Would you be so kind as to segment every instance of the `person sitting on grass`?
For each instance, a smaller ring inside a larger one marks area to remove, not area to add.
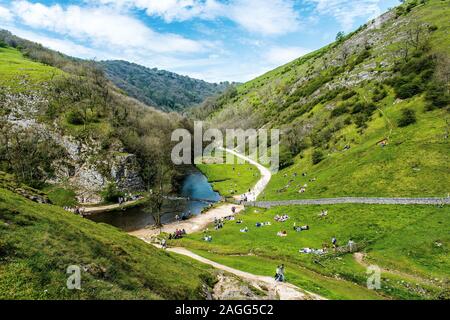
[[[328,215],[328,211],[326,210],[321,210],[321,213],[318,215],[321,217],[326,217]]]
[[[207,242],[211,242],[212,240],[212,236],[208,235],[205,235],[203,239],[203,240]]]
[[[244,220],[240,219],[236,221],[236,224],[241,224],[244,222],[242,221]]]
[[[287,231],[283,230],[285,231],[279,231],[277,234],[277,236],[282,237],[286,237],[287,235]]]
[[[245,233],[249,231],[248,227],[244,227],[246,228],[240,229],[240,232]]]

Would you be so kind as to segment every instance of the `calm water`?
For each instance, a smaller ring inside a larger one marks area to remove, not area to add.
[[[134,231],[145,227],[154,223],[151,214],[147,213],[145,207],[140,207],[117,212],[101,213],[87,217],[92,221],[107,223],[127,231]],[[182,184],[181,192],[179,196],[187,198],[207,200],[216,202],[221,199],[220,195],[214,191],[204,175],[197,171],[187,175]],[[166,223],[174,220],[175,215],[190,212],[195,215],[201,213],[204,208],[211,204],[208,202],[189,200],[167,200],[163,208],[164,215],[161,222]]]

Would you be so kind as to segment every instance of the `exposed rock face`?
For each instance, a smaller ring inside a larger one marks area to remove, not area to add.
[[[120,189],[134,191],[142,190],[144,185],[142,178],[139,176],[138,171],[139,170],[137,161],[135,155],[131,154],[127,154],[123,155],[117,155],[115,158],[115,162],[111,169],[111,176]]]
[[[55,179],[50,182],[68,182],[74,187],[79,201],[83,203],[93,203],[101,201],[99,194],[109,183],[114,182],[120,190],[127,192],[141,191],[145,185],[139,174],[139,167],[135,155],[123,152],[123,147],[120,141],[114,141],[107,150],[102,149],[101,142],[92,138],[78,139],[72,136],[63,134],[56,123],[51,126],[36,122],[38,105],[46,103],[45,99],[41,97],[38,92],[28,94],[7,94],[7,104],[9,111],[5,119],[18,129],[33,128],[51,138],[65,150],[67,156],[64,160],[60,160],[54,165],[57,167]]]

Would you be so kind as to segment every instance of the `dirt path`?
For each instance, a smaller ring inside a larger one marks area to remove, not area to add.
[[[218,207],[210,209],[210,210],[202,214],[197,215],[187,220],[167,224],[162,227],[161,231],[168,233],[174,233],[176,229],[185,229],[187,233],[192,233],[200,231],[206,228],[208,224],[212,223],[214,220],[214,218],[223,218],[232,215],[232,209],[233,205],[236,208],[235,213],[237,213],[243,210],[245,206],[230,204],[223,204]],[[155,235],[159,234],[160,229],[145,228],[135,231],[128,233],[144,240],[148,240]]]
[[[261,194],[269,182],[271,178],[272,174],[270,170],[252,159],[235,151],[230,149],[223,148],[223,150],[236,156],[248,162],[258,168],[259,172],[260,170],[261,178],[250,191],[241,196],[234,197],[239,200],[243,196],[247,196],[248,201],[256,201],[257,197]]]
[[[184,255],[203,263],[213,266],[214,268],[222,270],[235,275],[254,286],[259,287],[263,286],[267,288],[269,292],[275,292],[280,300],[324,300],[324,298],[320,296],[303,290],[291,284],[284,282],[277,282],[271,277],[256,275],[235,269],[215,262],[200,256],[184,248],[169,248],[168,251],[175,253]]]

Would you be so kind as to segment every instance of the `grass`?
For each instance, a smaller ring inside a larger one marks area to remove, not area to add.
[[[63,72],[56,68],[32,61],[24,57],[22,53],[16,49],[12,48],[0,48],[0,86],[9,86],[16,90],[22,90],[30,87],[21,85],[21,81],[25,80],[29,82],[29,84],[35,84],[45,82],[51,80],[52,77],[63,74]]]
[[[208,243],[201,240],[201,233],[189,235],[184,239],[175,241],[173,245],[187,247],[208,258],[241,270],[272,277],[276,264],[286,263],[288,281],[306,289],[333,299],[376,299],[383,298],[406,299],[435,299],[448,289],[450,272],[449,244],[450,238],[448,231],[450,226],[448,219],[449,207],[385,205],[334,205],[332,206],[299,206],[279,207],[268,210],[249,208],[238,217],[244,220],[244,224],[226,223],[224,228],[217,231],[210,231],[214,241]],[[330,239],[335,236],[342,246],[351,238],[360,246],[360,250],[366,254],[368,263],[399,272],[382,272],[382,289],[376,292],[366,289],[366,268],[357,263],[351,254],[333,254],[322,257],[300,254],[298,250],[305,247],[318,248],[330,243]],[[277,214],[288,214],[291,218],[285,223],[274,222],[273,217]],[[293,231],[292,226],[295,221],[297,225],[309,225],[311,230],[300,232]],[[270,221],[273,225],[256,228],[255,223]],[[289,233],[286,238],[277,237],[277,231],[285,230]],[[329,210],[327,218],[321,218],[317,215],[323,209]],[[247,233],[242,233],[238,230],[246,226],[251,230]]]
[[[450,146],[446,137],[448,116],[446,110],[437,110],[430,112],[423,112],[424,104],[421,97],[395,104],[390,103],[384,108],[383,113],[375,113],[364,134],[358,136],[354,125],[346,127],[337,133],[339,137],[326,155],[324,160],[317,165],[313,165],[311,160],[312,148],[307,149],[295,159],[294,165],[280,171],[273,176],[261,199],[274,200],[346,196],[365,196],[420,197],[424,196],[445,197],[449,191],[450,181],[450,173],[448,169],[448,157]],[[396,127],[395,122],[400,116],[401,110],[407,107],[415,110],[418,116],[418,122],[405,128]],[[389,137],[389,144],[383,148],[376,143],[385,137]],[[306,183],[308,186],[305,193],[299,193],[299,189]],[[351,148],[346,151],[342,150],[347,143]],[[293,181],[288,188],[284,188],[292,178]],[[309,180],[313,178],[317,178],[313,183]],[[306,177],[302,176],[303,171],[307,173]]]
[[[47,193],[49,199],[52,203],[53,204],[62,207],[73,207],[75,206],[79,203],[76,199],[76,194],[72,189],[55,185],[54,185],[46,187],[42,190]]]
[[[248,191],[248,189],[252,188],[260,178],[260,172],[256,167],[248,163],[239,164],[236,160],[233,164],[226,164],[204,163],[197,165],[198,169],[205,175],[215,191],[219,192],[223,197],[230,197],[242,194]]]
[[[5,189],[0,189],[0,299],[197,299],[204,298],[204,285],[210,285],[214,282],[209,267],[180,256],[176,256],[159,250],[108,225],[95,223],[67,212],[55,206],[34,203]],[[81,267],[81,290],[67,290],[66,285],[67,277],[66,270],[69,265],[77,265]]]

